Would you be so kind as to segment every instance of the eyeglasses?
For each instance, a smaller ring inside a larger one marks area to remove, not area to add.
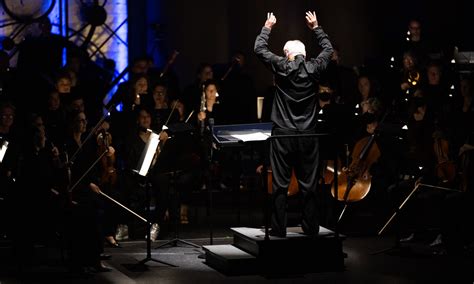
[[[8,118],[13,119],[14,117],[14,115],[1,115],[1,118],[4,119]]]

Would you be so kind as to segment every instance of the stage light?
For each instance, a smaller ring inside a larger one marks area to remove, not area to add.
[[[408,126],[406,125],[405,125],[401,128],[404,130],[408,130]]]

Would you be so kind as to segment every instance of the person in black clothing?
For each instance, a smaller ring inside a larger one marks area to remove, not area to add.
[[[186,86],[184,90],[179,98],[182,103],[184,104],[186,113],[190,113],[193,110],[197,109],[200,103],[200,99],[202,95],[205,82],[208,80],[214,79],[214,75],[212,66],[208,63],[202,63],[197,67],[196,77],[195,81],[191,85]]]
[[[104,251],[103,242],[104,242],[103,221],[103,206],[98,194],[94,193],[93,189],[97,187],[98,181],[98,170],[96,166],[90,168],[94,163],[97,153],[97,146],[90,142],[84,143],[87,132],[87,119],[84,112],[71,113],[68,119],[68,134],[65,140],[65,150],[68,156],[66,167],[67,177],[65,188],[65,193],[70,200],[66,206],[65,211],[68,220],[66,227],[70,249],[70,257],[71,271],[80,273],[90,271],[99,272],[111,270],[103,264],[101,260],[101,255]],[[107,155],[112,155],[115,151],[110,145]]]
[[[213,182],[216,183],[221,179],[221,169],[225,168],[224,164],[221,168],[220,162],[230,162],[229,152],[216,151],[212,136],[212,127],[216,124],[223,124],[224,113],[218,100],[218,94],[219,86],[216,80],[210,79],[204,82],[203,92],[200,105],[197,116],[197,128],[200,135],[200,146],[199,153],[202,172],[203,185],[209,186],[208,182],[211,180],[211,172],[214,172]]]
[[[269,13],[263,28],[256,39],[254,49],[257,56],[275,75],[276,90],[272,110],[271,119],[273,123],[272,135],[299,135],[315,133],[317,121],[317,107],[318,99],[316,94],[318,77],[328,64],[333,50],[331,43],[327,35],[318,24],[315,12],[306,12],[306,21],[309,28],[313,31],[322,50],[316,58],[306,61],[306,51],[303,43],[299,41],[288,41],[284,47],[285,57],[277,56],[268,49],[268,41],[271,30],[277,21],[273,13]],[[288,138],[272,140],[270,146],[270,163],[273,171],[272,216],[271,222],[272,228],[271,234],[281,237],[286,237],[287,214],[286,210],[287,200],[287,191],[293,167],[299,184],[299,188],[304,198],[302,212],[302,230],[309,235],[317,235],[319,231],[319,224],[316,209],[316,199],[317,177],[319,158],[319,146],[318,139],[314,137],[304,137],[302,138]]]

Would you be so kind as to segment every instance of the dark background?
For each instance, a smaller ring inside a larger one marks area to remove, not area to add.
[[[419,0],[415,1],[333,0],[322,0],[318,1],[298,0],[289,1],[281,0],[212,0],[190,1],[181,0],[167,1],[145,0],[141,1],[129,1],[129,55],[131,59],[139,55],[148,54],[153,56],[158,67],[163,65],[169,55],[176,48],[180,53],[173,67],[180,79],[181,85],[186,85],[194,79],[195,69],[200,62],[219,63],[228,62],[235,51],[240,50],[246,53],[248,66],[257,83],[257,90],[261,91],[271,84],[271,76],[256,59],[253,53],[254,40],[264,23],[267,12],[271,11],[277,16],[277,23],[272,32],[270,47],[276,54],[282,54],[282,48],[287,39],[300,39],[306,44],[308,55],[316,55],[318,51],[312,41],[314,39],[305,24],[304,13],[308,10],[316,11],[319,23],[341,51],[343,64],[349,66],[360,66],[373,61],[383,61],[389,59],[395,49],[405,38],[409,19],[416,18],[421,21],[423,38],[431,43],[449,51],[456,45],[461,50],[474,50],[474,38],[471,30],[474,25],[474,1],[439,1]]]

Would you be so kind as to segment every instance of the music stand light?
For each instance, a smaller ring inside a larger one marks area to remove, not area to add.
[[[150,136],[143,151],[140,159],[138,163],[136,172],[140,175],[144,177],[146,177],[152,164],[157,148],[159,144],[159,134],[154,133],[154,132],[149,129],[146,130],[149,132],[151,132]]]
[[[3,140],[2,144],[1,142],[0,151],[0,162],[1,164],[8,148],[8,146],[9,142],[7,140]]]

